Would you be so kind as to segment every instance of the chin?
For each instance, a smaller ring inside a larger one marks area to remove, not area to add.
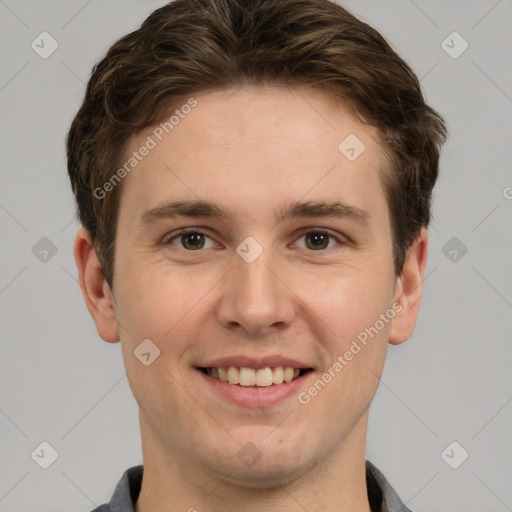
[[[297,433],[288,435],[284,432],[272,439],[271,429],[266,427],[263,432],[261,428],[249,430],[256,435],[244,435],[242,439],[237,439],[231,447],[225,447],[219,454],[216,449],[204,466],[209,467],[212,476],[227,475],[225,481],[240,487],[256,489],[268,489],[277,488],[290,483],[299,478],[316,464],[321,457],[320,453],[315,456],[315,450],[311,443],[311,436],[299,440]]]
[[[222,475],[228,474],[225,480],[233,485],[247,489],[262,490],[278,489],[285,485],[289,484],[303,476],[314,464],[304,460],[300,460],[295,456],[290,456],[285,459],[280,455],[262,457],[253,467],[245,467],[240,463],[238,459],[232,460],[226,467],[222,468]]]

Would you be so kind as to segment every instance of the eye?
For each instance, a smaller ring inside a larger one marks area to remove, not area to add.
[[[193,251],[215,247],[219,247],[219,244],[215,242],[207,235],[203,232],[194,228],[192,229],[185,229],[181,230],[165,240],[164,243],[168,244],[177,245],[186,250]],[[173,243],[176,239],[177,243]]]
[[[188,251],[195,251],[212,248],[222,247],[204,232],[196,228],[187,228],[174,233],[163,241],[164,243],[174,245]],[[300,235],[300,239],[304,238],[305,242],[297,245],[302,249],[307,249],[315,251],[322,251],[337,245],[343,245],[343,240],[339,236],[332,234],[329,230],[314,228],[309,228]]]
[[[309,249],[316,251],[323,250],[333,247],[329,243],[335,241],[338,245],[342,243],[341,239],[328,231],[323,229],[310,229],[303,233],[300,238],[305,238],[305,244],[300,248]]]

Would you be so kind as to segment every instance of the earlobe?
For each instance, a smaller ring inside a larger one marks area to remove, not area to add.
[[[119,334],[118,323],[116,318],[115,303],[112,293],[104,277],[102,267],[96,255],[91,239],[89,231],[84,228],[80,228],[76,234],[74,244],[74,255],[77,266],[79,282],[85,302],[89,312],[95,323],[99,336],[104,340],[108,342],[115,342],[119,341]]]
[[[395,302],[400,304],[401,308],[395,317],[392,322],[389,343],[396,345],[402,343],[411,337],[414,331],[419,310],[423,289],[423,283],[428,251],[428,234],[426,229],[422,228],[421,232],[407,252],[402,272],[397,279],[395,291]]]

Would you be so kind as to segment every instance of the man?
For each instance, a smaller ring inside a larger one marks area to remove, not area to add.
[[[443,119],[424,102],[416,76],[376,31],[330,0],[177,0],[153,12],[138,30],[117,41],[93,71],[83,104],[73,122],[67,140],[68,168],[82,226],[75,238],[74,253],[84,298],[102,340],[121,343],[128,379],[139,408],[144,465],[126,470],[109,503],[96,511],[125,512],[307,510],[366,512],[408,510],[379,470],[365,456],[368,410],[380,380],[388,344],[400,344],[412,336],[420,304],[427,253],[431,195],[438,173],[439,148],[447,136]]]

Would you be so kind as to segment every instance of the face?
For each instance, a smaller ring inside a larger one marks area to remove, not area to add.
[[[143,446],[206,474],[226,476],[230,481],[258,486],[269,485],[269,473],[282,481],[364,443],[368,407],[375,392],[394,324],[406,313],[396,306],[403,288],[394,275],[390,218],[379,171],[385,160],[374,129],[362,124],[328,94],[311,89],[246,88],[196,95],[197,104],[160,142],[153,127],[131,138],[125,155],[127,159],[152,137],[157,143],[123,181],[116,240],[111,327],[121,340],[129,382],[140,409]]]

